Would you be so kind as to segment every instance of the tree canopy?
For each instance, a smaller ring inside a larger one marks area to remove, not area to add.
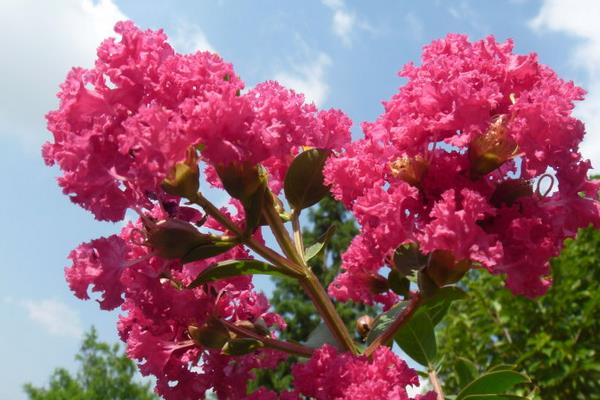
[[[501,279],[479,270],[474,272],[464,280],[468,295],[467,299],[455,303],[453,310],[446,316],[444,328],[438,333],[438,344],[445,357],[445,366],[441,371],[446,392],[451,393],[457,389],[460,381],[460,372],[450,366],[456,365],[460,367],[473,363],[481,371],[498,364],[512,364],[529,375],[539,391],[537,397],[545,400],[574,399],[600,399],[600,231],[585,229],[580,231],[575,240],[568,240],[562,254],[552,261],[553,286],[546,295],[536,300],[516,297],[501,287]]]
[[[29,383],[23,387],[30,400],[123,400],[154,400],[159,398],[152,392],[150,383],[141,383],[135,380],[137,369],[135,363],[121,352],[118,344],[112,345],[99,341],[96,330],[92,328],[85,335],[79,352],[75,357],[79,367],[74,376],[65,368],[58,368],[50,375],[48,387],[36,387]]]

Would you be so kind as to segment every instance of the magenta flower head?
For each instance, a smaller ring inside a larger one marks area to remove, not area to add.
[[[570,82],[563,81],[548,67],[538,62],[535,54],[515,55],[511,40],[500,44],[492,37],[472,43],[463,35],[452,34],[425,47],[420,67],[408,63],[399,74],[409,80],[384,106],[385,110],[375,122],[363,124],[364,138],[352,144],[327,164],[325,176],[335,196],[351,209],[361,225],[361,232],[344,256],[344,271],[330,287],[330,293],[339,299],[392,304],[394,295],[389,290],[373,290],[382,266],[403,267],[393,264],[394,253],[400,246],[417,248],[426,261],[418,267],[439,286],[447,283],[452,271],[462,273],[472,267],[486,268],[493,273],[506,275],[507,285],[513,292],[531,297],[543,294],[548,286],[549,260],[558,254],[565,238],[574,236],[579,228],[589,225],[599,226],[598,183],[587,178],[590,162],[581,158],[578,148],[584,134],[583,123],[571,116],[575,101],[583,99],[584,91]]]
[[[336,150],[350,140],[350,119],[338,110],[320,111],[312,104],[304,104],[304,97],[274,82],[266,82],[243,94],[244,84],[235,73],[231,64],[225,62],[216,54],[205,52],[183,55],[175,52],[162,31],[141,31],[129,21],[116,24],[116,32],[122,35],[122,40],[106,39],[99,48],[95,67],[89,70],[74,67],[61,87],[59,109],[47,114],[48,126],[55,140],[44,145],[43,156],[48,165],[57,164],[64,173],[59,179],[59,184],[72,201],[93,213],[98,220],[121,221],[128,208],[152,208],[152,199],[167,197],[160,185],[178,164],[189,157],[189,149],[202,148],[202,160],[208,164],[209,175],[215,167],[237,163],[253,165],[261,163],[272,176],[272,188],[279,190],[288,165],[303,145]],[[215,178],[212,183],[221,185]]]
[[[431,400],[444,397],[436,375],[435,327],[450,304],[464,293],[452,285],[473,267],[505,275],[508,288],[516,293],[532,297],[543,294],[548,286],[549,260],[560,252],[563,241],[587,225],[600,226],[600,208],[596,199],[600,184],[587,178],[591,165],[577,151],[585,130],[583,124],[571,116],[574,102],[583,98],[583,90],[560,79],[532,55],[513,55],[511,41],[500,44],[491,37],[471,44],[463,35],[450,35],[425,47],[421,66],[408,65],[399,73],[409,81],[384,105],[385,111],[375,122],[363,124],[364,138],[350,144],[351,120],[340,110],[320,110],[303,96],[271,80],[247,90],[231,65],[210,52],[179,54],[170,46],[163,31],[141,31],[131,22],[120,22],[115,29],[122,39],[107,39],[100,45],[93,69],[73,68],[61,88],[59,108],[46,116],[54,139],[43,146],[44,161],[62,170],[58,181],[65,194],[100,220],[122,222],[129,209],[139,218],[122,224],[120,233],[83,243],[69,254],[71,265],[65,269],[67,283],[77,297],[88,300],[93,291],[102,309],[120,309],[118,330],[129,357],[137,361],[141,374],[155,376],[157,393],[168,399],[202,399],[211,391],[223,399],[365,399]],[[384,305],[382,315],[366,315],[355,321],[360,338],[352,335],[311,265],[324,249],[335,229],[329,229],[313,243],[304,243],[300,214],[330,192],[353,212],[362,229],[343,256],[343,272],[330,284],[329,293],[337,299]],[[324,322],[303,342],[281,340],[286,323],[251,282],[254,274],[273,275],[296,283],[319,314],[309,320]],[[291,367],[293,386],[279,394],[264,387],[249,393],[248,388],[256,369],[275,368],[290,355],[305,359]],[[427,369],[435,392],[410,397],[408,386],[419,386],[418,374],[387,347],[392,340]],[[207,184],[224,189],[231,198],[228,207],[213,204],[204,191]],[[277,249],[262,238],[263,226],[271,232]],[[416,275],[418,292],[407,277]]]
[[[339,150],[350,141],[350,119],[338,110],[318,110],[315,105],[304,103],[304,97],[274,82],[265,82],[244,93],[244,85],[233,69],[216,54],[203,52],[186,55],[176,53],[162,31],[141,31],[130,21],[117,23],[115,30],[122,39],[107,39],[99,46],[95,66],[91,69],[73,68],[61,87],[59,108],[46,116],[54,139],[43,146],[43,157],[48,165],[57,165],[63,174],[57,179],[65,194],[100,220],[123,221],[127,209],[137,212],[139,220],[127,223],[118,234],[84,243],[70,253],[71,266],[65,269],[67,283],[78,298],[89,299],[88,290],[98,293],[101,309],[122,308],[118,330],[130,357],[139,361],[141,374],[156,376],[157,391],[166,398],[180,399],[201,398],[211,389],[222,398],[245,398],[247,382],[253,378],[253,368],[273,368],[287,356],[278,346],[297,353],[312,351],[299,345],[285,345],[276,340],[277,332],[285,328],[285,321],[271,310],[265,295],[255,292],[250,274],[227,276],[198,283],[197,277],[222,262],[257,263],[244,245],[264,250],[258,219],[264,199],[257,195],[280,192],[287,170],[296,155],[309,146],[328,151]],[[232,211],[215,207],[201,196],[202,178],[215,186],[224,187],[233,196]]]

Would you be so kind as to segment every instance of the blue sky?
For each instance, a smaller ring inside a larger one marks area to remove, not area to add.
[[[130,18],[143,28],[164,28],[179,52],[212,49],[231,62],[249,87],[268,79],[276,79],[302,92],[321,106],[341,108],[355,120],[354,135],[359,136],[358,122],[373,119],[382,111],[381,101],[392,95],[403,82],[395,74],[408,60],[418,62],[421,46],[452,31],[466,33],[474,40],[493,33],[498,39],[514,38],[518,53],[538,52],[541,61],[589,90],[588,99],[575,110],[587,124],[589,136],[583,153],[600,166],[600,23],[600,2],[594,1],[402,1],[356,2],[338,0],[294,2],[266,1],[173,1],[169,2],[102,0],[60,0],[45,3],[33,0],[1,0],[0,9],[0,169],[2,176],[0,203],[0,370],[0,400],[24,399],[20,386],[27,381],[43,385],[54,366],[74,367],[73,359],[83,331],[94,324],[103,340],[117,341],[115,326],[117,313],[100,312],[95,302],[80,302],[69,292],[62,274],[68,252],[81,242],[117,231],[118,226],[94,221],[92,215],[71,204],[54,183],[58,172],[43,165],[38,147],[49,138],[42,115],[57,105],[54,96],[71,65],[91,66],[99,40],[110,34],[115,21]],[[258,286],[269,292],[271,284],[263,280]]]

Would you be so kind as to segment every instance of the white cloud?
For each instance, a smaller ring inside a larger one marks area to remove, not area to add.
[[[374,29],[370,24],[363,20],[358,18],[355,13],[347,8],[343,0],[322,0],[322,3],[327,7],[333,11],[332,22],[331,28],[334,34],[341,39],[344,46],[349,47],[352,45],[352,38],[355,27],[373,33]]]
[[[276,73],[274,79],[278,81],[285,86],[293,89],[305,95],[305,99],[309,102],[314,102],[317,106],[321,106],[324,102],[329,92],[329,87],[325,80],[325,74],[326,70],[331,64],[331,58],[326,54],[321,51],[314,59],[303,64],[296,64],[291,71],[284,71]]]
[[[170,41],[175,49],[179,52],[188,53],[198,51],[205,51],[216,52],[215,48],[209,41],[204,32],[196,25],[181,21],[177,24],[177,28],[173,36],[170,35],[171,39]]]
[[[587,76],[585,87],[588,92],[586,100],[576,106],[575,112],[586,124],[587,135],[582,145],[582,154],[591,160],[597,171],[600,166],[600,24],[597,20],[600,16],[600,2],[596,0],[544,0],[537,16],[529,22],[531,28],[538,32],[549,31],[560,32],[576,38],[578,42],[572,53],[572,65],[583,70]]]
[[[404,16],[404,20],[408,31],[416,41],[422,41],[424,37],[425,29],[423,21],[415,14],[410,12]]]
[[[51,1],[21,0],[3,0],[0,15],[0,47],[3,61],[0,66],[0,135],[15,135],[36,152],[40,143],[51,137],[45,130],[44,113],[57,106],[55,95],[71,66],[92,67],[97,47],[103,39],[114,34],[113,29],[114,23],[127,18],[112,0],[73,0]]]
[[[443,2],[440,4],[450,4],[447,8],[447,12],[454,18],[468,24],[469,28],[475,31],[476,34],[481,35],[487,35],[492,30],[481,16],[476,12],[474,7],[466,0],[460,0],[462,1],[449,2],[445,3]]]
[[[20,300],[17,304],[25,309],[30,320],[39,325],[48,333],[52,335],[75,338],[80,338],[83,332],[82,325],[79,315],[76,311],[64,303],[54,299],[43,299],[39,300]]]

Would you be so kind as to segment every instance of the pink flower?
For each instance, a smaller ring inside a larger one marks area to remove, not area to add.
[[[101,238],[82,244],[70,253],[69,258],[73,263],[72,267],[65,268],[65,275],[70,288],[79,299],[89,299],[88,288],[93,285],[92,292],[102,292],[102,297],[99,301],[101,309],[111,310],[121,305],[123,301],[122,296],[124,288],[120,280],[124,268],[127,261],[127,246],[124,240],[115,235],[105,238]]]
[[[320,111],[312,104],[305,104],[303,96],[272,82],[260,84],[246,94],[241,95],[244,84],[235,74],[232,66],[215,54],[205,52],[183,55],[174,52],[162,31],[141,31],[130,22],[119,22],[114,29],[122,36],[121,41],[106,39],[99,48],[95,67],[89,70],[74,68],[61,88],[59,109],[47,114],[48,128],[53,134],[55,141],[44,144],[43,155],[47,165],[58,164],[64,175],[59,178],[59,184],[72,201],[93,213],[98,220],[121,221],[128,208],[152,208],[152,201],[167,197],[159,186],[173,166],[184,159],[189,148],[201,145],[203,158],[210,166],[234,163],[262,163],[272,176],[271,185],[275,191],[279,191],[288,165],[303,146],[336,149],[349,142],[351,121],[339,110]]]
[[[592,224],[600,227],[600,210],[597,200],[598,183],[588,180],[589,162],[582,160],[577,148],[584,134],[583,124],[571,116],[574,101],[583,99],[583,90],[558,78],[549,67],[539,64],[535,55],[514,55],[512,42],[498,43],[491,37],[472,43],[463,35],[452,34],[425,47],[420,66],[407,64],[399,74],[409,80],[384,106],[386,111],[374,122],[362,124],[365,138],[352,144],[326,164],[325,175],[334,195],[352,210],[361,225],[361,233],[342,258],[344,273],[335,280],[328,291],[339,299],[372,303],[386,298],[384,293],[376,292],[370,282],[398,246],[409,243],[417,244],[422,252],[449,251],[457,261],[473,262],[493,272],[507,275],[507,285],[514,293],[535,296],[542,294],[548,286],[549,259],[558,254],[565,238],[574,236],[579,228]]]
[[[387,347],[381,347],[373,355],[372,360],[359,356],[354,356],[348,353],[339,353],[331,346],[325,345],[314,353],[313,357],[307,363],[295,365],[292,370],[295,389],[305,396],[309,396],[318,400],[366,400],[375,399],[406,400],[410,399],[405,389],[409,385],[419,385],[418,377],[415,371],[411,369]]]

